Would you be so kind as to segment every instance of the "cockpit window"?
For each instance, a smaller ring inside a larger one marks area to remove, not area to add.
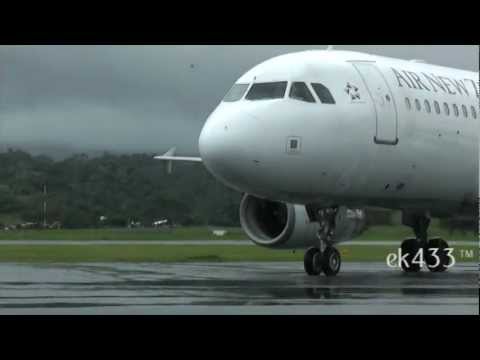
[[[249,86],[249,84],[235,84],[228,93],[225,97],[223,101],[226,102],[233,102],[238,101],[243,98],[243,97]]]
[[[320,100],[323,104],[334,104],[336,103],[332,95],[328,89],[323,85],[319,83],[311,83],[312,87]]]
[[[305,83],[301,82],[293,82],[291,87],[289,96],[290,98],[302,101],[311,103],[315,103],[315,100],[313,96]]]
[[[287,82],[271,82],[269,83],[261,83],[253,84],[251,88],[246,97],[247,100],[257,100],[276,99],[280,99],[284,97],[286,90],[287,86]]]

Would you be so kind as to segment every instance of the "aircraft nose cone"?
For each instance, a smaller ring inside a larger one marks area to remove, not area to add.
[[[239,147],[239,139],[233,132],[226,121],[215,121],[209,120],[202,130],[199,140],[199,149],[202,159],[209,170],[212,167],[224,166],[230,162],[238,158],[242,150]]]
[[[249,144],[249,136],[245,132],[245,128],[249,115],[244,114],[240,115],[238,114],[226,116],[219,115],[214,114],[207,122],[202,130],[199,140],[199,151],[205,166],[213,175],[229,185],[237,188],[238,183],[242,181],[244,174],[242,170],[248,160]]]
[[[228,140],[229,136],[228,131],[228,125],[224,125],[222,129],[222,124],[217,124],[207,123],[202,130],[199,140],[199,151],[204,162],[206,164],[220,160],[226,156],[228,156],[231,151],[231,145]]]

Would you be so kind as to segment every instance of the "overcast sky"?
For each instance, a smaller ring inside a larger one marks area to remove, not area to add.
[[[256,64],[276,55],[315,48],[325,49],[328,45],[304,46],[257,46],[0,46],[0,150],[4,150],[7,145],[24,148],[37,153],[41,151],[82,151],[101,150],[127,152],[147,152],[160,153],[177,144],[181,153],[197,154],[197,139],[205,119],[221,100],[236,79]],[[423,59],[431,63],[455,67],[479,72],[478,46],[387,46],[344,46],[337,48],[408,59]]]

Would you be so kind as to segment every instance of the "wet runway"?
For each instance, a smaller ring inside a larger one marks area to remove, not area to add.
[[[435,274],[424,272],[417,274],[404,274],[397,270],[388,269],[384,263],[345,263],[339,276],[335,278],[305,276],[301,263],[209,263],[187,264],[124,264],[117,263],[61,265],[40,265],[0,264],[0,314],[174,314],[241,314],[441,314],[479,314],[479,287],[478,264],[458,264],[446,274]]]

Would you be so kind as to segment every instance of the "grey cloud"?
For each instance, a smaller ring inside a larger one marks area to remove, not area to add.
[[[326,48],[327,45],[304,46],[256,46],[0,46],[0,135],[3,145],[21,146],[30,149],[63,148],[73,151],[103,150],[133,152],[161,152],[171,146],[178,145],[181,152],[195,153],[198,135],[205,119],[222,98],[236,79],[253,66],[271,57],[289,52],[318,48]],[[478,71],[478,46],[369,46],[351,45],[338,48],[409,59],[418,58],[437,64]]]

